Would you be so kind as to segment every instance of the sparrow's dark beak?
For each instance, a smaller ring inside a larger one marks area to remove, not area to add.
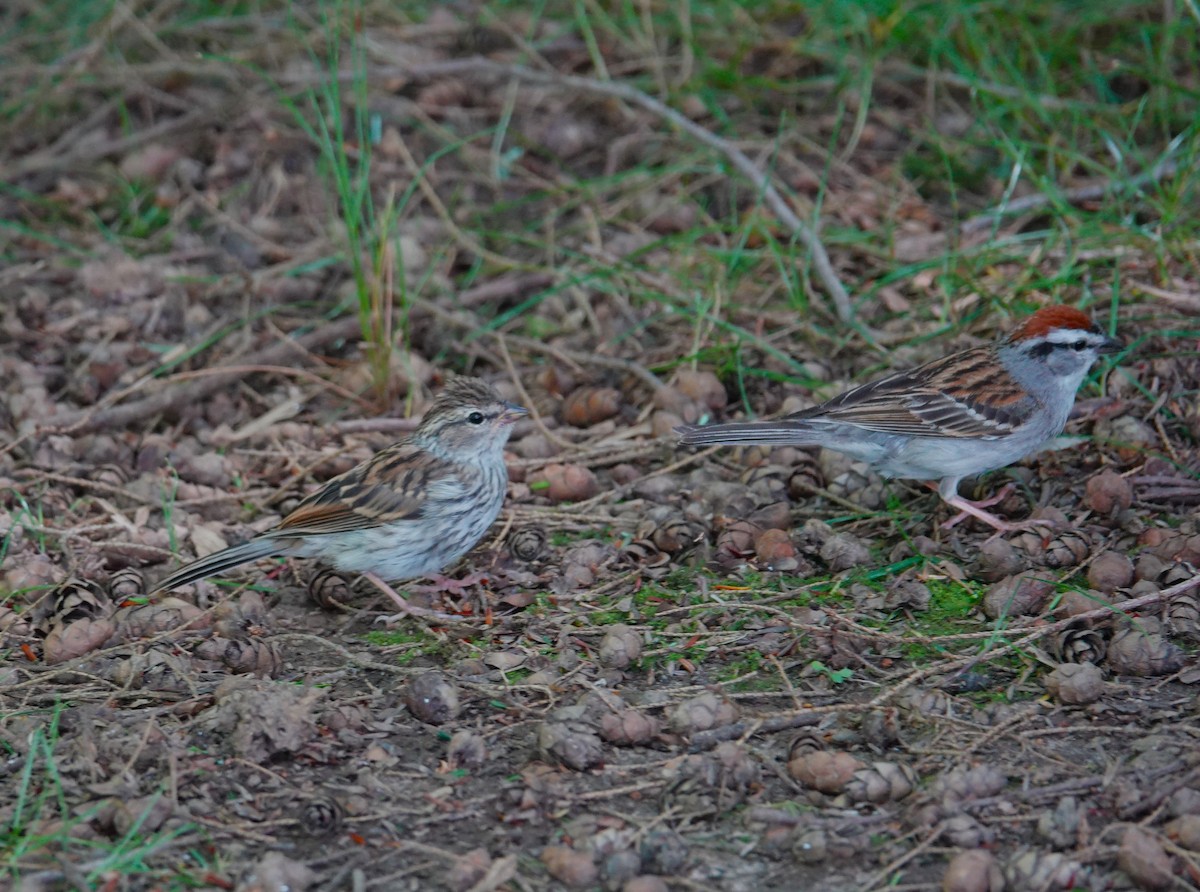
[[[502,424],[511,424],[528,415],[528,410],[523,407],[513,403],[504,402],[504,410],[500,416],[500,420]]]
[[[1112,337],[1107,337],[1105,341],[1099,346],[1098,352],[1103,355],[1108,354],[1115,354],[1121,352],[1125,347],[1124,343],[1119,339]]]

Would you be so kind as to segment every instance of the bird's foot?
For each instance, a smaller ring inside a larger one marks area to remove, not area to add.
[[[972,517],[992,527],[996,532],[986,541],[990,541],[1004,534],[1028,530],[1038,527],[1051,529],[1057,525],[1055,521],[1049,519],[1033,518],[1020,521],[1007,521],[984,509],[1001,502],[1013,491],[1014,485],[1010,483],[1004,487],[996,494],[987,499],[976,501],[969,500],[957,495],[944,501],[952,507],[958,509],[959,513],[941,525],[943,529],[950,529],[967,518]]]
[[[435,619],[442,622],[453,622],[459,620],[458,617],[413,604],[398,593],[390,585],[377,575],[373,573],[367,573],[363,576],[383,593],[393,600],[401,609],[401,613],[390,615],[383,615],[376,617],[375,622],[384,624],[389,626],[402,619],[412,617],[421,617],[429,619]]]
[[[946,499],[946,504],[953,508],[958,508],[959,512],[942,524],[942,529],[951,529],[969,517],[982,521],[992,528],[1001,529],[1005,532],[1009,532],[1010,523],[985,510],[1004,501],[1013,490],[1013,484],[1006,484],[996,495],[989,498],[981,498],[977,501],[957,495],[951,496]]]
[[[459,579],[455,579],[438,574],[431,577],[433,584],[408,586],[411,591],[424,594],[442,594],[447,592],[459,595],[469,587],[489,581],[488,573],[476,572]]]

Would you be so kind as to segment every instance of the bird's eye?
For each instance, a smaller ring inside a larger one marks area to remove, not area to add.
[[[1078,340],[1071,344],[1072,349],[1078,352],[1080,352],[1086,349],[1088,345],[1085,340]]]
[[[467,419],[470,424],[477,425],[484,423],[484,415],[478,411],[474,411],[468,415]]]

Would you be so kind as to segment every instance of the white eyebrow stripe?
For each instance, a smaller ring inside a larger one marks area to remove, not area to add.
[[[1098,343],[1103,340],[1103,337],[1089,330],[1077,329],[1056,329],[1047,333],[1044,337],[1046,341],[1057,344],[1065,344],[1072,343],[1082,338],[1089,341]]]

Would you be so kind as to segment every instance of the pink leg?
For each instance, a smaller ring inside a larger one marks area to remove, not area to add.
[[[998,529],[1009,526],[1008,522],[983,509],[999,504],[1015,489],[1014,484],[1008,483],[999,492],[989,498],[977,501],[969,500],[955,494],[944,498],[948,504],[959,509],[959,514],[942,524],[943,529],[949,529],[961,522],[968,517],[974,517]]]
[[[1054,527],[1053,521],[1041,519],[1032,519],[1014,522],[1007,521],[983,509],[1001,503],[1014,490],[1014,484],[1009,483],[996,494],[987,499],[976,501],[965,499],[957,494],[957,481],[954,481],[954,488],[944,486],[936,487],[946,503],[960,512],[942,525],[942,529],[950,529],[968,517],[973,517],[989,525],[996,531],[988,541],[1006,533],[1031,529],[1035,527]]]
[[[459,579],[453,579],[439,574],[432,577],[433,585],[407,586],[411,591],[423,593],[439,593],[450,592],[456,594],[460,594],[469,587],[486,581],[490,578],[487,573],[477,572]]]
[[[412,604],[399,594],[386,582],[376,574],[368,572],[362,575],[369,581],[390,598],[401,608],[401,613],[393,615],[380,615],[375,621],[390,625],[405,617],[414,616],[421,616],[446,621],[456,621],[460,618]]]

